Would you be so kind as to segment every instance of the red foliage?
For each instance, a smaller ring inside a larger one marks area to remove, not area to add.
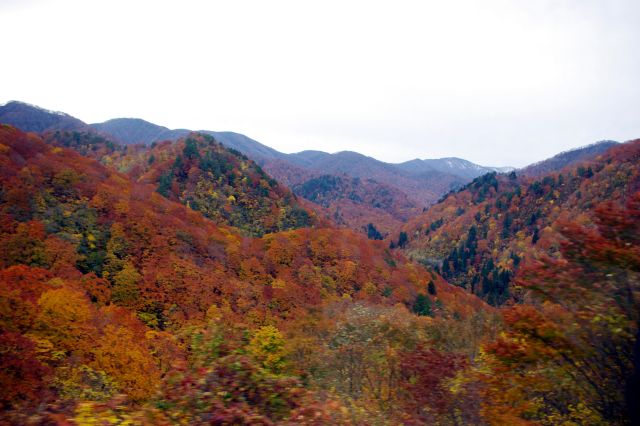
[[[443,414],[449,409],[454,399],[447,386],[446,380],[453,378],[459,371],[467,366],[467,359],[463,356],[439,351],[422,347],[418,347],[413,351],[402,354],[400,362],[401,373],[404,378],[402,384],[406,393],[406,404],[409,412],[414,414],[422,422],[434,421],[434,414]]]
[[[34,344],[31,340],[17,333],[5,331],[0,333],[0,382],[0,409],[4,410],[28,407],[32,408],[51,397],[47,384],[51,370],[37,359]]]

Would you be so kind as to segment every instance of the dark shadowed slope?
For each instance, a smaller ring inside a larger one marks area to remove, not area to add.
[[[105,134],[111,135],[118,140],[126,144],[143,144],[148,145],[154,142],[179,139],[188,135],[192,131],[185,129],[169,129],[141,119],[133,118],[117,118],[101,123],[92,124],[91,127]],[[217,131],[203,130],[199,132],[209,134],[228,147],[239,151],[260,163],[277,158],[285,158],[286,154],[281,153],[242,134],[226,131]]]
[[[171,130],[165,127],[154,124],[141,119],[133,118],[116,118],[105,122],[92,124],[91,127],[102,133],[111,135],[120,141],[126,144],[148,144],[159,141],[179,139],[189,133],[190,130],[182,129]]]
[[[220,142],[228,147],[235,149],[253,159],[260,164],[264,164],[266,160],[280,159],[288,157],[287,155],[280,152],[248,137],[242,134],[228,131],[201,131],[201,133],[206,133],[212,135]]]
[[[62,112],[56,112],[18,101],[11,101],[4,105],[0,106],[0,123],[8,124],[29,132],[41,132],[49,130],[77,130],[87,128],[87,125],[82,121]]]

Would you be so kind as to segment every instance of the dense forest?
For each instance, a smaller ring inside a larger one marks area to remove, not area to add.
[[[511,285],[523,260],[538,258],[543,255],[557,256],[561,247],[563,226],[569,221],[575,221],[585,226],[595,226],[595,207],[605,200],[623,203],[640,190],[640,140],[613,148],[592,160],[539,177],[520,176],[516,172],[500,175],[490,173],[476,179],[464,187],[446,195],[442,201],[421,215],[412,218],[394,238],[391,246],[399,247],[412,258],[436,268],[449,282],[463,287],[494,305],[504,304],[514,296]]]
[[[96,132],[59,130],[36,134],[0,124],[0,424],[154,424],[463,425],[633,425],[640,395],[638,363],[640,244],[640,140],[616,146],[597,157],[538,177],[489,173],[460,188],[392,232],[378,230],[372,218],[360,232],[338,225],[326,211],[300,199],[245,155],[221,144],[212,136],[194,132],[174,142],[124,146]],[[404,205],[403,199],[376,186],[361,187],[352,179],[320,176],[294,189],[323,204],[349,193],[355,203],[391,210]]]
[[[194,133],[176,142],[155,143],[149,148],[142,145],[123,146],[93,132],[57,131],[45,134],[46,142],[56,146],[72,148],[81,154],[99,160],[104,164],[128,175],[132,180],[155,185],[157,192],[166,197],[187,205],[217,223],[230,225],[249,235],[260,236],[266,233],[309,226],[316,222],[313,213],[304,208],[290,191],[265,173],[258,165],[236,150],[224,147],[208,134]]]

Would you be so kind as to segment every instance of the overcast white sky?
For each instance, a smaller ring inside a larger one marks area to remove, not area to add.
[[[0,103],[17,99],[68,113],[90,123],[117,117],[139,117],[168,127],[237,131],[284,152],[317,149],[332,152],[351,149],[393,163],[414,158],[461,157],[481,164],[522,166],[564,150],[604,139],[627,140],[640,137],[640,1],[592,0],[559,1],[329,1],[258,1],[0,0],[0,32],[2,63],[0,67]]]

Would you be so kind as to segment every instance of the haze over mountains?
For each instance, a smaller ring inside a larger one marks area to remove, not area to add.
[[[197,131],[213,135],[223,144],[238,150],[260,162],[278,159],[284,159],[293,164],[303,167],[325,169],[330,166],[333,172],[349,172],[353,161],[360,162],[367,166],[374,166],[381,163],[387,167],[396,168],[411,174],[416,174],[435,171],[463,177],[475,177],[489,171],[508,171],[511,167],[485,167],[457,158],[428,159],[422,160],[417,159],[397,164],[387,163],[354,152],[346,151],[331,154],[320,151],[305,151],[289,154],[279,152],[239,133],[204,130]],[[50,130],[85,130],[89,128],[112,137],[117,141],[126,144],[148,144],[165,140],[176,140],[194,130],[184,129],[171,129],[137,118],[118,118],[99,123],[87,124],[64,113],[52,111],[18,101],[11,101],[0,108],[0,121],[13,125],[27,131],[40,132]]]
[[[247,155],[278,181],[288,186],[297,194],[322,205],[337,223],[361,230],[367,227],[369,218],[376,217],[378,227],[385,235],[413,215],[433,204],[449,191],[462,187],[473,179],[490,172],[504,173],[515,169],[508,167],[492,167],[482,166],[460,158],[416,159],[397,164],[389,163],[351,151],[332,153],[310,150],[289,154],[280,152],[242,134],[224,131],[201,130],[226,146]],[[87,124],[67,114],[52,111],[13,100],[0,108],[0,122],[13,125],[25,131],[43,132],[57,130],[91,131],[126,145],[142,144],[147,145],[167,140],[176,140],[188,135],[192,131],[187,129],[171,129],[137,118],[118,118],[99,123]],[[523,173],[533,175],[560,169],[575,162],[594,157],[616,143],[611,141],[567,152],[523,169]]]

